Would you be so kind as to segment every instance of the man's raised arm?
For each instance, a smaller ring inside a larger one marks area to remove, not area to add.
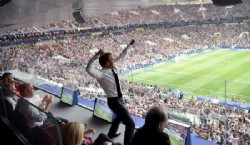
[[[102,72],[100,71],[95,67],[94,66],[94,61],[98,59],[103,53],[104,55],[104,51],[101,49],[92,57],[87,65],[86,70],[89,75],[97,79],[101,79],[102,77]]]
[[[132,45],[136,42],[134,41],[136,40],[132,39],[125,49],[121,52],[123,53],[120,53],[120,54],[115,60],[116,63],[119,63],[123,61],[128,54],[129,49],[131,46]]]

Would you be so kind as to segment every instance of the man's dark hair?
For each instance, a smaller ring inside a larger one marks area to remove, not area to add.
[[[2,76],[2,80],[3,79],[8,77],[9,76],[13,74],[9,72],[5,72]]]
[[[167,119],[167,117],[163,109],[159,107],[154,107],[150,109],[147,114],[145,118],[145,126],[154,128],[158,128],[159,124],[166,121]]]
[[[105,53],[99,57],[99,64],[103,67],[105,67],[107,61],[109,61],[109,56],[112,55],[112,54],[108,52],[109,53]]]

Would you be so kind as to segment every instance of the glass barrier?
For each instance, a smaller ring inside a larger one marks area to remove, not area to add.
[[[63,145],[62,141],[61,130],[63,126],[63,122],[67,122],[65,120],[59,117],[54,117],[49,111],[50,106],[49,102],[54,99],[46,96],[39,96],[35,91],[33,95],[31,94],[27,95],[27,96],[31,95],[33,97],[21,97],[14,93],[8,88],[2,87],[0,90],[1,102],[0,109],[2,114],[8,118],[8,119],[14,126],[31,144],[36,145],[45,145],[43,144],[52,145]],[[33,90],[32,86],[27,86],[30,92],[36,90]]]

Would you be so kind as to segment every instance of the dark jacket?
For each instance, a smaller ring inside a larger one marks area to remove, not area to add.
[[[171,145],[171,143],[168,134],[163,132],[158,129],[149,128],[144,126],[140,128],[136,131],[136,132],[132,141],[132,144],[130,145]]]

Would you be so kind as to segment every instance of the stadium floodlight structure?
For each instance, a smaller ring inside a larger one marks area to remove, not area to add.
[[[72,14],[75,19],[75,21],[81,24],[81,23],[85,23],[84,17],[84,13],[83,9],[79,9],[81,10],[77,10],[72,13]]]
[[[202,13],[203,19],[206,19],[205,12],[207,10],[203,5],[203,0],[200,0],[201,5],[199,9],[197,10],[200,11]]]
[[[233,5],[229,5],[231,6],[226,6],[225,9],[226,13],[225,11],[225,18],[227,16],[230,9],[233,9]]]
[[[180,9],[176,8],[173,6],[174,8],[174,13],[176,14],[178,14],[182,11]]]
[[[84,23],[85,23],[85,19],[83,18],[85,18],[84,11],[84,1],[82,0],[77,0],[73,2],[72,5],[72,9],[74,9],[73,13],[72,14],[76,22],[81,23],[79,24]]]
[[[174,13],[176,14],[180,14],[178,15],[185,21],[187,21],[182,15],[181,13],[182,11],[174,6],[175,5],[172,5],[174,9]]]
[[[199,9],[200,12],[202,13],[203,19],[206,19],[206,17],[205,13],[207,9],[202,5],[201,6]]]

